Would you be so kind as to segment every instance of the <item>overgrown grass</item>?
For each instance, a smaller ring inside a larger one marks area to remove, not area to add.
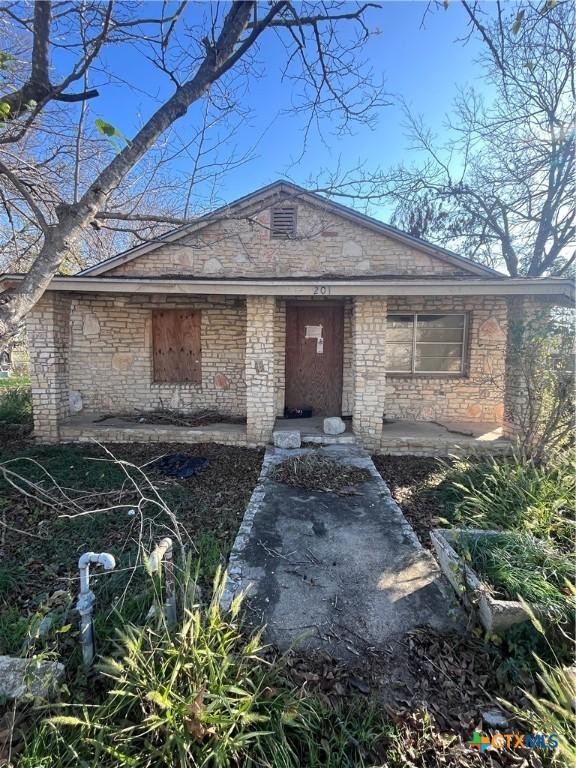
[[[30,379],[29,375],[25,374],[18,374],[7,377],[0,378],[0,390],[6,389],[17,388],[19,387],[22,388],[30,387]]]
[[[551,622],[562,623],[570,621],[574,613],[575,603],[567,585],[573,582],[576,571],[576,559],[573,554],[561,553],[553,549],[550,544],[536,539],[528,533],[503,533],[489,536],[464,535],[458,540],[457,547],[478,574],[501,598],[515,600],[519,597],[535,606],[539,612]]]
[[[525,608],[530,617],[532,627],[548,646],[548,653],[553,659],[553,663],[548,663],[534,653],[534,659],[537,666],[537,681],[539,690],[523,690],[524,700],[521,707],[518,703],[502,700],[505,706],[534,733],[554,734],[558,742],[558,749],[546,763],[565,768],[572,768],[576,763],[576,689],[574,673],[574,667],[567,668],[558,657],[548,639],[546,630],[530,606],[525,604]],[[568,589],[573,597],[576,597],[576,588],[572,586]]]
[[[489,457],[458,459],[447,468],[445,478],[439,490],[447,504],[446,516],[451,524],[478,528],[529,532],[540,538],[551,538],[570,551],[573,547],[575,529],[574,502],[576,495],[576,473],[574,469],[574,458],[571,450],[552,457],[546,464],[539,465],[519,455],[507,457]]]
[[[211,463],[203,475],[184,481],[164,477],[147,462],[178,447],[166,446],[114,446],[113,450],[127,463],[121,464],[97,446],[54,445],[50,446],[26,446],[26,457],[6,446],[0,470],[15,473],[0,479],[0,531],[3,535],[0,568],[0,654],[20,652],[26,633],[38,615],[56,611],[58,622],[42,643],[36,642],[33,649],[56,651],[72,668],[76,668],[77,622],[59,617],[66,612],[62,605],[76,599],[78,588],[77,558],[86,550],[110,552],[116,558],[117,570],[106,574],[95,570],[91,584],[97,598],[96,624],[100,651],[114,638],[115,629],[126,621],[141,622],[151,603],[143,565],[146,555],[163,536],[171,535],[178,551],[180,540],[198,565],[198,581],[209,588],[218,567],[225,561],[240,518],[260,468],[260,452],[219,446],[188,446],[188,453],[205,452]],[[56,635],[62,624],[73,624],[67,636]],[[161,493],[162,504],[156,503]]]
[[[7,387],[5,384],[0,390],[0,425],[13,425],[32,426],[32,412],[31,393],[29,387],[25,386],[13,386]],[[1,382],[6,380],[0,379]]]
[[[331,708],[313,696],[306,696],[288,681],[280,667],[264,662],[259,632],[246,639],[239,630],[240,599],[234,602],[230,614],[223,614],[219,606],[224,581],[221,574],[208,607],[186,609],[183,624],[172,631],[161,620],[156,627],[128,625],[120,632],[114,653],[97,669],[109,689],[100,701],[87,706],[73,701],[61,707],[59,712],[43,722],[29,738],[16,764],[21,768],[64,768],[95,764],[103,768],[124,765],[136,768],[210,766],[265,766],[283,768],[334,766],[348,768],[381,764],[384,745],[396,734],[381,710],[365,702],[344,708]]]

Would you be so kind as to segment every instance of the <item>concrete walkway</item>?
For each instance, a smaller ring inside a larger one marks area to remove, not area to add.
[[[368,455],[355,445],[337,445],[322,448],[292,451],[269,447],[266,452],[259,484],[255,490],[230,557],[228,586],[224,598],[226,604],[240,589],[248,589],[248,616],[254,625],[266,624],[266,640],[283,649],[294,646],[322,649],[339,658],[350,658],[374,649],[416,627],[426,625],[441,631],[455,629],[462,623],[460,610],[434,559],[421,545]],[[343,463],[367,468],[373,478],[357,486],[355,494],[345,495],[295,488],[273,482],[267,477],[272,465],[308,450],[316,450]]]

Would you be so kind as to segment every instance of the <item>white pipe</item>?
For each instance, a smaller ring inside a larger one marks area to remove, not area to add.
[[[176,595],[173,556],[173,543],[170,537],[165,537],[160,541],[151,554],[149,558],[149,568],[152,573],[160,572],[161,568],[162,560],[164,560],[165,582],[166,598],[164,608],[166,619],[169,624],[175,624],[177,620],[176,605]]]
[[[116,564],[113,556],[108,553],[101,553],[87,552],[80,556],[78,563],[80,574],[80,591],[76,607],[81,617],[81,640],[84,666],[91,666],[94,658],[94,635],[92,613],[96,597],[89,587],[90,575],[90,565],[100,565],[107,571],[114,569]]]

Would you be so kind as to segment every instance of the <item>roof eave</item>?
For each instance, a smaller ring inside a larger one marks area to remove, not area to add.
[[[205,294],[246,296],[251,295],[302,296],[327,295],[335,297],[356,296],[470,296],[478,295],[503,296],[525,295],[557,298],[564,304],[573,304],[575,299],[574,284],[572,280],[553,278],[429,278],[421,279],[381,278],[377,279],[343,278],[318,278],[285,279],[279,278],[226,279],[131,278],[77,276],[53,278],[47,290],[63,292],[120,294],[139,294],[143,295],[157,293],[185,296]],[[12,287],[23,279],[24,275],[2,275],[0,279],[1,290]]]

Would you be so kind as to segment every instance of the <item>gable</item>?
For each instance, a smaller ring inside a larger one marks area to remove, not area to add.
[[[303,191],[299,193],[275,192],[243,203],[233,204],[218,215],[207,217],[200,222],[167,235],[165,241],[135,249],[85,272],[109,276],[152,277],[174,276],[236,278],[262,277],[391,276],[462,276],[492,271],[399,232],[379,222]],[[295,236],[275,237],[270,224],[283,219],[276,215],[278,207],[295,209]]]

